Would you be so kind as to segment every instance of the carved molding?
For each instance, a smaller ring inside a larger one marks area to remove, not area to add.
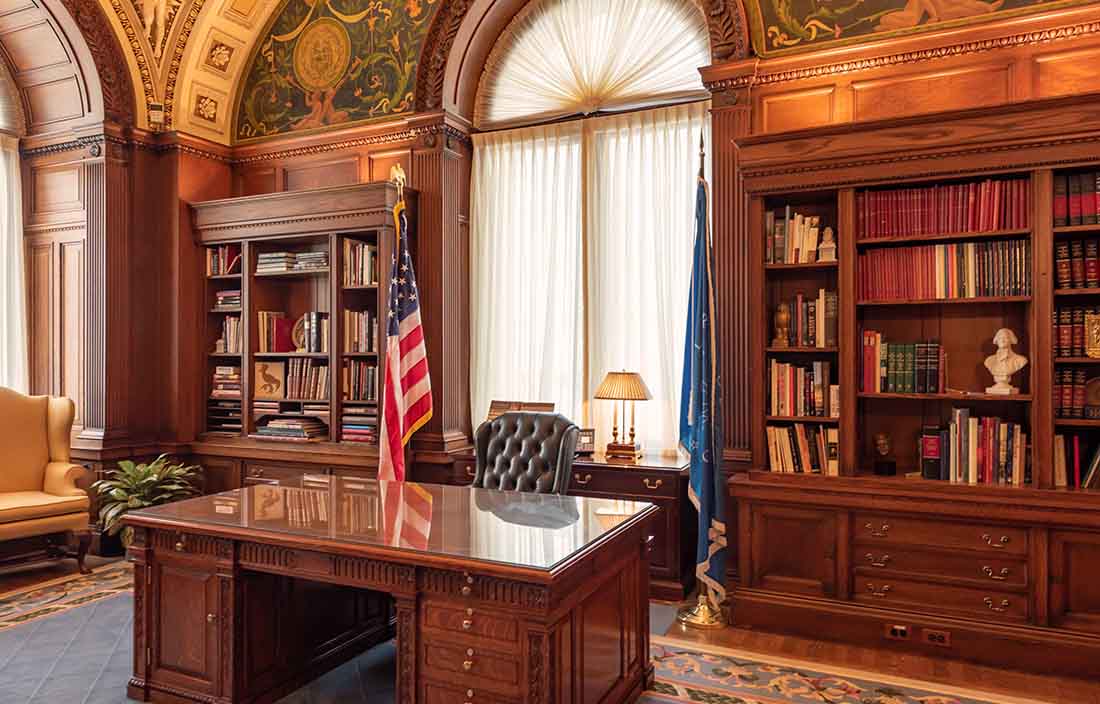
[[[135,109],[133,90],[127,65],[108,20],[97,3],[91,3],[86,0],[60,0],[77,25],[91,53],[101,87],[106,116],[124,125],[134,124]]]
[[[748,57],[751,49],[748,26],[742,3],[735,0],[698,0],[706,16],[710,41],[712,59],[716,62],[735,60]]]
[[[233,541],[210,536],[177,532],[168,530],[157,530],[152,532],[152,547],[156,550],[161,550],[169,552],[177,552],[188,555],[200,555],[232,560],[233,554]],[[177,544],[182,544],[182,549],[177,550]]]
[[[549,700],[543,669],[544,661],[554,659],[548,657],[547,648],[548,637],[544,632],[532,631],[528,635],[528,676],[527,695],[524,701],[530,704],[544,704]]]
[[[205,0],[194,0],[187,14],[183,19],[183,23],[176,40],[168,65],[164,96],[164,128],[170,128],[173,123],[173,111],[175,103],[175,91],[180,70],[182,59],[199,14],[205,4]]]
[[[421,588],[426,592],[440,595],[500,603],[537,611],[548,611],[550,595],[548,587],[505,579],[443,570],[427,569],[422,572]]]
[[[1100,20],[1047,29],[1025,32],[1000,37],[865,58],[828,64],[810,65],[774,72],[763,71],[757,74],[746,74],[704,83],[713,92],[731,89],[780,83],[861,71],[904,64],[923,62],[938,59],[1033,44],[1075,39],[1100,32]]]
[[[395,603],[397,615],[396,634],[396,641],[398,649],[397,658],[397,683],[396,692],[398,701],[405,702],[415,701],[416,695],[416,666],[418,646],[416,637],[417,603],[415,599],[396,599]]]
[[[430,135],[444,134],[448,139],[454,140],[468,146],[473,144],[470,136],[461,130],[449,124],[431,124],[433,125],[411,127],[393,132],[375,134],[327,143],[293,148],[244,156],[233,157],[229,160],[235,164],[247,164],[321,154],[336,151],[414,140]]]
[[[105,141],[105,136],[100,134],[82,137],[73,140],[20,149],[21,156],[25,159],[73,151],[88,150],[90,155],[94,157],[99,156]]]
[[[362,558],[334,556],[332,560],[333,575],[345,579],[351,579],[363,584],[378,585],[412,591],[416,586],[416,571],[414,567]]]

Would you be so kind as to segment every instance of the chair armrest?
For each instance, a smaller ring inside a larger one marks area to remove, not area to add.
[[[66,462],[51,462],[46,465],[44,481],[44,492],[59,496],[84,496],[88,493],[76,486],[76,481],[85,475],[86,470],[83,466]]]

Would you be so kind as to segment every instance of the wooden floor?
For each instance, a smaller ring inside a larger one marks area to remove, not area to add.
[[[958,661],[897,652],[886,648],[876,649],[735,628],[707,631],[688,629],[675,623],[666,631],[666,636],[696,644],[704,644],[756,653],[856,669],[890,676],[917,680],[992,693],[1000,693],[1019,698],[1029,698],[1054,704],[1100,704],[1100,683],[1009,671]]]

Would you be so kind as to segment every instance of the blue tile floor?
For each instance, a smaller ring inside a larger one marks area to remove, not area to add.
[[[125,696],[125,687],[132,671],[132,596],[123,594],[23,625],[0,630],[0,704],[126,704],[132,701]],[[394,660],[393,646],[387,642],[339,667],[283,699],[279,704],[388,704],[393,702]],[[651,608],[651,631],[657,634],[665,633],[675,617],[675,606],[654,603]]]

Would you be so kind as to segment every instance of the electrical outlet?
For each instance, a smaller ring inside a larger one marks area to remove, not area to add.
[[[951,634],[949,631],[934,629],[922,629],[922,642],[939,647],[951,647]]]
[[[884,634],[887,639],[898,640],[908,640],[910,636],[909,626],[905,625],[893,624],[886,623],[888,624],[884,624]]]

